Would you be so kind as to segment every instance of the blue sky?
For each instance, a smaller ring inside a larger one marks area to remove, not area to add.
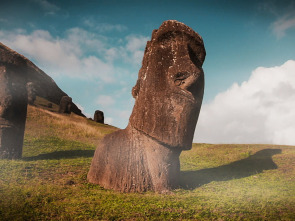
[[[290,0],[281,1],[277,0],[259,1],[220,0],[202,1],[185,0],[179,1],[82,1],[34,0],[18,1],[14,0],[8,1],[0,0],[0,41],[30,59],[55,80],[60,87],[73,98],[74,102],[82,106],[84,113],[91,117],[96,109],[104,111],[107,123],[123,128],[127,125],[134,101],[131,95],[131,90],[136,81],[146,41],[150,38],[152,30],[158,28],[164,20],[172,19],[180,21],[191,27],[203,37],[207,53],[204,65],[205,77],[205,96],[195,137],[195,142],[223,143],[264,143],[295,144],[295,139],[291,134],[295,133],[295,116],[291,111],[295,102],[293,81],[295,72],[294,66],[295,58],[295,2]],[[265,82],[259,82],[260,78],[266,78]],[[269,86],[273,84],[273,90],[269,92]],[[286,92],[278,92],[276,92],[290,89]]]

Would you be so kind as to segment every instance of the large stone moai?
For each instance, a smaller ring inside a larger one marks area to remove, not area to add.
[[[36,90],[35,90],[33,82],[28,82],[26,86],[28,98],[28,103],[31,105],[33,105],[36,99]]]
[[[59,113],[63,113],[70,114],[72,111],[72,98],[68,96],[63,96],[61,99],[59,109]]]
[[[104,113],[101,111],[100,110],[96,110],[94,114],[94,121],[100,123],[104,124]]]
[[[190,28],[182,23],[170,20],[164,22],[159,29],[153,31],[151,40],[147,44],[137,82],[131,93],[135,99],[135,104],[126,129],[117,131],[106,136],[96,149],[88,175],[89,182],[98,184],[106,188],[118,190],[124,192],[140,192],[150,190],[161,192],[168,191],[178,186],[180,167],[179,156],[182,150],[191,149],[193,137],[202,101],[204,89],[204,75],[202,67],[206,54],[202,38]]]
[[[5,159],[17,159],[22,157],[22,153],[24,134],[27,111],[27,101],[26,79],[25,75],[26,69],[22,67],[22,59],[16,59],[14,64],[4,64],[0,62],[0,158]]]

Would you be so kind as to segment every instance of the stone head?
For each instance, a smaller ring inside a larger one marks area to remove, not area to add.
[[[94,114],[94,118],[93,118],[95,122],[102,123],[104,123],[104,113],[102,111],[98,110],[96,110]]]
[[[59,109],[59,113],[65,113],[70,114],[72,110],[72,98],[68,96],[63,96],[61,99]]]
[[[154,30],[151,39],[147,44],[138,79],[136,84],[131,93],[135,99],[135,105],[130,120],[130,124],[135,128],[161,143],[173,147],[184,149],[190,149],[202,101],[204,89],[204,75],[202,67],[206,54],[202,38],[190,28],[184,24],[176,21],[169,20],[164,22],[158,30]]]

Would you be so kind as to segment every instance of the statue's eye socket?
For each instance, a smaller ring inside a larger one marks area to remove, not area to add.
[[[183,80],[181,79],[176,79],[174,82],[174,83],[176,86],[180,86],[181,85]]]
[[[175,76],[174,84],[177,86],[179,86],[185,83],[185,79],[187,78],[189,74],[186,72],[178,72]]]

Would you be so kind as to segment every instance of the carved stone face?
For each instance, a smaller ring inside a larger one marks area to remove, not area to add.
[[[139,73],[139,78],[136,85],[133,89],[133,95],[136,99],[135,105],[130,120],[131,125],[149,136],[166,145],[183,149],[190,149],[202,101],[204,88],[204,74],[202,69],[202,65],[205,57],[205,51],[201,37],[186,25],[175,21],[168,21],[163,23],[159,29],[153,32],[152,39],[147,45],[143,61],[143,65]]]

